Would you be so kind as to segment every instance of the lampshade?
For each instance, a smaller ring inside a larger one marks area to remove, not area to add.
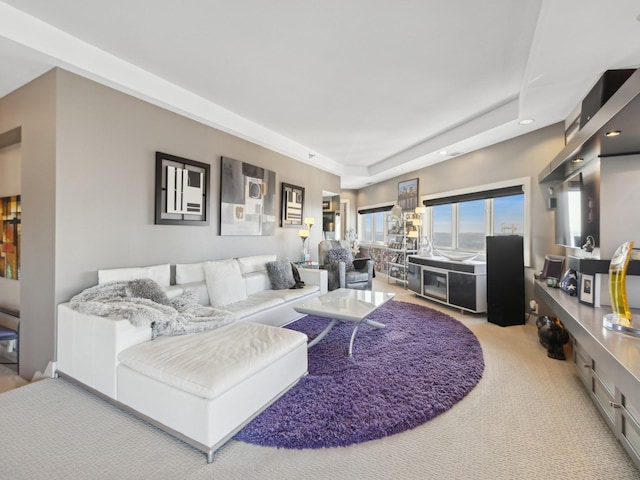
[[[418,214],[424,214],[425,212],[425,208],[424,206],[420,206],[415,208],[415,213]]]
[[[408,232],[408,237],[413,238],[417,238],[418,236],[418,231],[414,230]]]
[[[413,225],[420,226],[422,225],[422,220],[418,219],[413,219]]]
[[[298,235],[303,238],[308,238],[309,236],[309,230],[307,229],[302,229],[298,231]]]
[[[311,228],[315,223],[315,219],[312,217],[305,217],[304,220],[304,224],[308,226],[308,228]]]

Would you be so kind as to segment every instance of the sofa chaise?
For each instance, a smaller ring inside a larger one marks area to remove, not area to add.
[[[56,373],[63,377],[79,383],[106,399],[156,425],[206,453],[208,462],[213,461],[213,452],[307,373],[307,337],[302,333],[280,327],[301,317],[294,309],[299,302],[327,292],[327,278],[325,270],[299,269],[300,276],[305,285],[299,289],[271,289],[272,276],[267,267],[278,263],[274,255],[261,255],[220,261],[175,265],[175,284],[170,283],[171,273],[170,264],[98,271],[99,284],[149,278],[159,285],[169,298],[177,298],[186,292],[197,293],[199,305],[215,305],[232,315],[234,320],[218,328],[199,333],[152,338],[152,332],[148,325],[136,326],[126,319],[81,313],[68,302],[58,306]],[[226,304],[219,292],[230,292],[233,301]]]

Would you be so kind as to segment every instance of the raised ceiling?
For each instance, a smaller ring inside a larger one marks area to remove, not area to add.
[[[502,0],[412,1],[326,0],[321,2],[242,0],[236,1],[196,0],[177,3],[152,0],[103,1],[69,0],[8,0],[0,3],[0,98],[56,65],[341,176],[341,188],[359,188],[565,120],[605,70],[640,66],[640,4],[635,0]],[[533,124],[519,125],[519,120],[534,119]]]

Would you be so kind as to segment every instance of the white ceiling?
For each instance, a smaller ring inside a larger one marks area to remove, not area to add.
[[[605,70],[640,66],[640,3],[636,0],[399,0],[324,0],[316,3],[297,0],[187,0],[180,2],[149,0],[8,0],[0,1],[0,98],[56,65],[341,176],[341,188],[359,188],[565,120]],[[529,117],[536,121],[525,127],[518,122]]]

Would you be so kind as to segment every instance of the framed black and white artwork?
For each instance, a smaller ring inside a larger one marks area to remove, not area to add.
[[[304,197],[305,189],[301,187],[282,182],[281,199],[282,203],[280,227],[287,227],[292,226],[299,227],[303,225],[304,211]]]
[[[208,208],[210,173],[210,164],[199,162],[160,152],[156,152],[156,180],[155,203],[155,224],[174,225],[196,225],[200,226],[209,224]]]
[[[226,157],[221,157],[220,196],[220,235],[258,235],[262,236],[275,235],[276,221],[275,191],[276,187],[276,176],[274,171],[270,170],[241,161]]]

